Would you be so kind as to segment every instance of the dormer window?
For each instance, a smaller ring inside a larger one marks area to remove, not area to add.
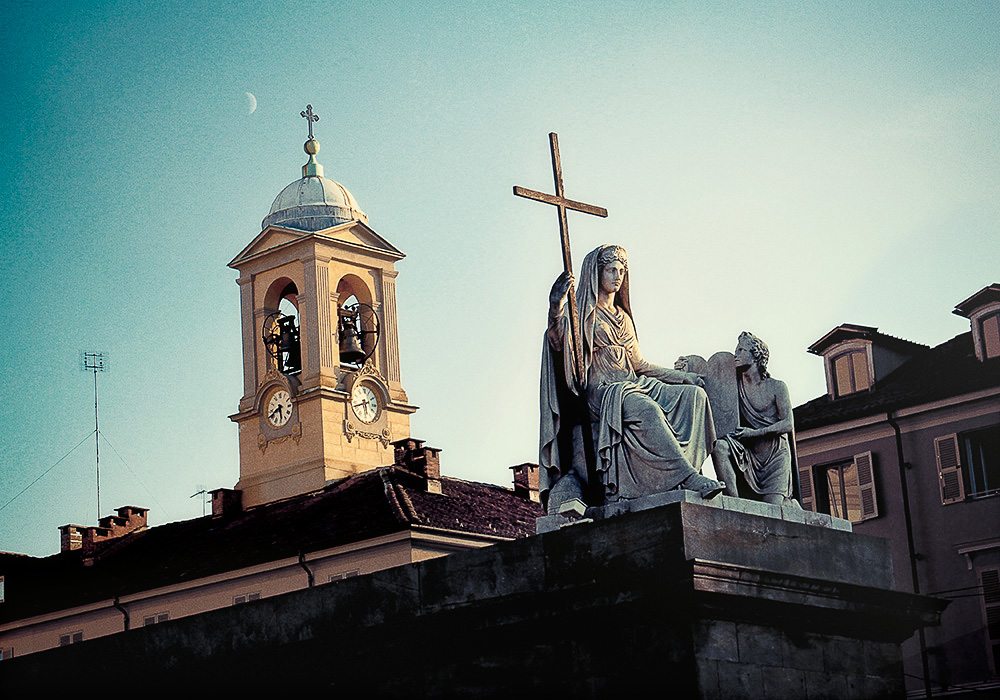
[[[823,357],[826,371],[828,394],[832,400],[877,390],[876,382],[888,376],[916,354],[928,350],[927,346],[881,333],[876,328],[851,324],[842,324],[832,330],[808,348],[809,352]]]
[[[976,356],[980,361],[985,361],[1000,357],[1000,284],[995,283],[982,289],[956,306],[952,313],[969,319],[971,326],[974,348]]]
[[[1000,357],[1000,312],[995,312],[983,318],[981,324],[981,331],[983,352],[985,357],[989,359]]]
[[[871,387],[871,380],[868,369],[868,353],[864,350],[854,350],[837,355],[832,361],[834,378],[836,383],[835,394],[839,397],[867,390]]]

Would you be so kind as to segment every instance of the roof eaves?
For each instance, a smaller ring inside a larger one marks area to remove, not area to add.
[[[967,318],[969,318],[973,311],[987,303],[995,301],[1000,301],[1000,283],[993,283],[977,292],[968,298],[957,304],[952,313]]]

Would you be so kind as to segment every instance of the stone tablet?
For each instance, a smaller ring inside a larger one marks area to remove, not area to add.
[[[705,380],[705,388],[711,406],[717,438],[721,438],[739,427],[739,404],[735,358],[733,353],[722,351],[714,354],[708,361],[697,355],[689,355],[684,357],[687,363],[687,371],[703,374]]]

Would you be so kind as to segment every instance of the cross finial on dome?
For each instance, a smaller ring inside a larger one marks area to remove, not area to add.
[[[304,150],[309,156],[308,162],[302,166],[303,177],[314,176],[323,177],[323,168],[316,160],[315,155],[320,151],[320,143],[314,139],[313,132],[313,123],[319,120],[319,116],[313,112],[312,104],[307,104],[306,109],[299,114],[308,121],[308,139],[303,146]]]
[[[312,105],[307,103],[307,109],[299,113],[302,117],[307,119],[308,125],[308,136],[310,140],[313,140],[313,123],[319,120],[319,116],[312,111]]]

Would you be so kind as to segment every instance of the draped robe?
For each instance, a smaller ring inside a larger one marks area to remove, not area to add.
[[[724,436],[729,447],[732,458],[744,476],[748,485],[758,494],[780,494],[790,499],[792,492],[792,455],[789,445],[789,434],[771,434],[754,438],[737,438],[730,435]],[[752,405],[741,380],[738,384],[740,416],[741,424],[756,429],[764,428],[778,422],[777,410],[772,406],[770,411],[759,411]]]
[[[690,476],[699,472],[715,441],[715,431],[707,396],[703,388],[683,383],[685,373],[652,365],[642,358],[629,308],[627,278],[616,298],[614,312],[597,305],[597,257],[603,246],[589,254],[584,262],[577,298],[581,316],[585,365],[587,369],[585,396],[589,409],[597,456],[597,470],[603,484],[606,502],[629,499],[673,489]],[[560,317],[552,318],[543,351],[541,399],[540,460],[541,491],[546,492],[572,466],[560,463],[556,438],[561,417],[555,390],[555,381],[572,381],[572,362],[569,347],[568,305],[564,305]],[[563,367],[554,367],[552,350],[566,349]],[[554,338],[557,347],[549,347]]]

